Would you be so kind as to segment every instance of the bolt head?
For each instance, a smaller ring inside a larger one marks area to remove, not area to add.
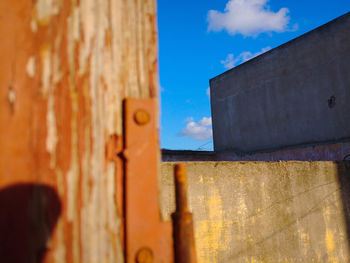
[[[144,248],[139,249],[136,255],[136,263],[152,263],[153,261],[153,253],[151,249],[146,247],[142,247]]]
[[[135,122],[139,125],[144,125],[148,123],[150,121],[151,117],[149,113],[145,110],[144,109],[140,109],[135,112],[134,117]]]

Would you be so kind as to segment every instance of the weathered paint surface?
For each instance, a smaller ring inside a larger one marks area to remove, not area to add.
[[[122,171],[118,163],[109,161],[106,155],[106,145],[110,138],[120,138],[122,134],[122,101],[124,97],[142,98],[157,97],[157,37],[155,12],[156,8],[154,0],[80,0],[44,0],[30,1],[21,0],[17,1],[0,1],[0,34],[2,35],[0,61],[0,191],[16,184],[41,184],[49,186],[57,192],[62,206],[62,210],[52,235],[47,243],[45,262],[123,262],[123,250],[120,230],[121,222],[120,192],[116,190],[116,181]],[[19,248],[29,260],[38,252],[32,248]]]
[[[347,164],[328,162],[187,162],[190,210],[194,213],[196,245],[200,263],[253,262],[258,263],[295,262],[349,262],[350,258],[348,232],[350,197],[350,170]],[[163,216],[167,219],[174,208],[173,163],[162,163],[161,170],[161,203]]]

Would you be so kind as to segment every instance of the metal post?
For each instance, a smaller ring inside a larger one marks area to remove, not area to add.
[[[193,224],[193,220],[192,213],[189,212],[187,198],[187,185],[186,168],[185,164],[175,164],[175,183],[176,205],[176,211],[172,214],[173,222],[173,227],[175,259],[175,263],[196,263],[196,254],[194,237]]]

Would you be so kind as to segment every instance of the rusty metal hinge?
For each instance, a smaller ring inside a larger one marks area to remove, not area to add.
[[[117,173],[117,191],[116,198],[119,209],[119,213],[124,220],[121,229],[121,239],[124,244],[125,258],[127,263],[174,263],[196,263],[192,215],[188,210],[187,199],[186,171],[183,163],[175,167],[176,211],[173,215],[173,224],[161,220],[158,190],[158,176],[160,156],[156,114],[156,103],[154,99],[125,99],[124,104],[124,128],[123,137],[112,136],[106,148],[107,160],[116,161]]]
[[[124,150],[123,154],[125,159],[125,221],[125,237],[126,263],[136,262],[140,263],[157,262],[173,262],[173,252],[172,229],[171,222],[162,222],[161,218],[158,191],[158,175],[160,155],[158,140],[158,135],[156,113],[156,104],[154,99],[126,99],[124,103]]]

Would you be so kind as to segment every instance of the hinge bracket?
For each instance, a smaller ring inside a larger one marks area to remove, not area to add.
[[[125,237],[126,263],[137,262],[161,262],[172,263],[174,258],[171,222],[162,222],[159,201],[159,192],[158,177],[160,154],[158,140],[156,99],[126,99],[124,102],[124,148],[123,152],[125,169],[124,187]]]

